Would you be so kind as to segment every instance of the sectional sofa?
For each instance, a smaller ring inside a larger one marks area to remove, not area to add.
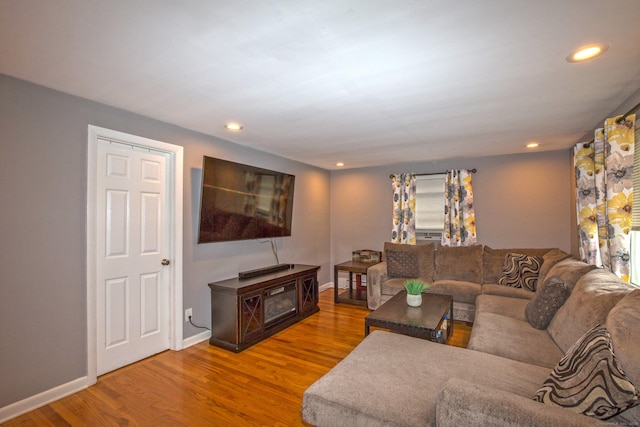
[[[543,256],[551,249],[524,248],[510,249],[496,249],[483,245],[460,247],[436,247],[433,243],[417,245],[407,245],[384,242],[384,261],[368,269],[367,276],[367,303],[369,309],[374,310],[404,288],[404,282],[409,278],[418,278],[430,284],[429,292],[439,293],[452,295],[454,300],[454,319],[473,323],[475,315],[475,298],[482,293],[524,298],[529,298],[532,293],[520,288],[508,286],[497,286],[502,274],[505,256],[510,253],[526,254],[532,256]],[[570,256],[560,250],[556,255],[561,258]]]
[[[314,426],[459,426],[516,425],[523,426],[640,425],[640,408],[638,404],[640,376],[640,291],[620,280],[611,273],[585,264],[558,249],[494,249],[484,246],[461,248],[398,247],[387,243],[385,247],[385,262],[370,268],[368,280],[370,307],[377,307],[401,288],[405,275],[432,280],[431,292],[449,293],[454,296],[454,319],[474,322],[468,348],[458,348],[380,330],[374,331],[342,361],[305,391],[302,408],[303,419]],[[515,287],[514,280],[535,290]]]

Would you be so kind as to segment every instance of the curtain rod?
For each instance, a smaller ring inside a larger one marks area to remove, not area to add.
[[[446,172],[439,172],[437,173],[430,173],[414,174],[417,176],[425,176],[438,175],[442,175],[448,173]],[[469,170],[467,170],[471,173],[476,173],[478,169],[474,168]],[[391,179],[393,176],[393,174],[391,174],[390,177]]]
[[[618,124],[621,121],[626,120],[627,116],[633,113],[638,112],[638,109],[640,109],[640,103],[638,103],[624,114],[619,115],[623,117],[622,118],[617,120]],[[594,138],[593,138],[587,142],[586,142],[582,144],[589,145],[594,142]]]

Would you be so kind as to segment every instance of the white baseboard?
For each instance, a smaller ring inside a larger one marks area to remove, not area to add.
[[[0,424],[55,401],[77,392],[84,390],[90,386],[88,377],[82,377],[77,379],[29,397],[1,408],[0,409]],[[203,332],[183,340],[183,349],[209,339],[211,335],[210,331]]]
[[[89,386],[88,381],[88,377],[85,376],[45,391],[22,400],[0,408],[0,423],[2,423],[55,401],[77,392],[85,389]]]
[[[201,342],[207,340],[211,337],[211,332],[209,331],[203,331],[203,332],[187,338],[183,340],[183,348],[181,349],[185,349]]]
[[[87,377],[82,377],[27,398],[4,407],[0,409],[0,423],[2,423],[69,395],[85,389],[90,385]],[[183,340],[183,350],[208,339],[212,336],[210,331],[203,331],[203,332],[187,338]],[[333,289],[334,285],[332,281],[319,286],[319,292],[329,289]]]
[[[334,283],[333,282],[329,282],[319,286],[319,292],[321,292],[328,289],[332,289],[334,287]]]

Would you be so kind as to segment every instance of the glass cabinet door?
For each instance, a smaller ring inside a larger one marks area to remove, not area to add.
[[[315,275],[312,275],[301,278],[301,292],[300,311],[304,312],[316,306],[318,298],[317,292],[316,279]]]
[[[242,298],[241,309],[241,330],[242,342],[246,338],[259,333],[263,330],[264,326],[262,322],[262,295],[260,294],[255,295]]]

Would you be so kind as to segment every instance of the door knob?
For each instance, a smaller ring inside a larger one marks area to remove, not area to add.
[[[164,266],[166,266],[170,264],[170,260],[169,260],[165,258],[166,259],[162,259],[161,264]]]

